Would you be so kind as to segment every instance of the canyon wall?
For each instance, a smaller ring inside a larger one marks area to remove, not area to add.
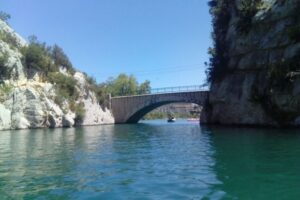
[[[54,72],[68,78],[72,78],[75,82],[76,98],[72,103],[65,99],[58,104],[55,99],[61,95],[57,89],[56,84],[44,80],[39,72],[36,72],[29,78],[25,71],[22,52],[22,48],[28,46],[28,42],[19,35],[5,22],[0,20],[0,29],[1,33],[0,44],[0,76],[1,80],[0,89],[0,130],[15,129],[40,128],[45,127],[71,127],[75,125],[88,125],[109,124],[114,123],[113,116],[109,110],[101,107],[97,101],[95,93],[89,89],[89,85],[84,74],[78,71],[70,73],[61,66],[59,72]],[[78,113],[81,113],[81,119],[78,120]],[[55,61],[49,61],[52,63]]]
[[[211,86],[209,100],[206,105],[201,117],[201,123],[207,123],[233,125],[290,126],[300,126],[300,120],[300,4],[300,0],[216,0],[209,2],[213,19],[214,33],[213,31],[214,47],[210,49],[211,57],[208,72],[208,76]]]

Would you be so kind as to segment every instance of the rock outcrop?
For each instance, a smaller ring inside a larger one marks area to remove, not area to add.
[[[55,94],[55,85],[48,82],[42,81],[41,77],[37,74],[30,79],[26,77],[24,67],[22,63],[22,55],[20,51],[21,48],[28,45],[26,41],[4,22],[0,20],[0,30],[2,34],[7,34],[13,39],[15,47],[0,38],[0,56],[7,56],[7,62],[0,67],[1,74],[0,78],[2,82],[0,85],[0,130],[13,129],[41,128],[44,127],[71,127],[75,125],[76,121],[76,113],[70,109],[69,102],[64,102],[63,106],[59,105],[55,102],[55,96],[60,94]],[[97,100],[93,91],[89,90],[87,86],[88,84],[83,73],[77,72],[72,75],[62,69],[60,72],[68,76],[72,76],[79,81],[77,89],[79,94],[80,94],[75,103],[83,103],[85,115],[81,122],[76,125],[91,125],[108,124],[115,123],[111,112],[107,109],[102,109]],[[7,70],[10,72],[6,74]]]
[[[202,114],[201,119],[202,123],[215,123],[231,125],[252,125],[275,126],[300,126],[300,120],[300,17],[299,13],[300,4],[300,0],[217,0],[211,2],[212,10],[214,17],[214,24],[215,48],[213,51],[212,61],[210,72],[211,86],[209,100]]]

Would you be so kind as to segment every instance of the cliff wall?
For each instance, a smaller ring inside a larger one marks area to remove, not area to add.
[[[259,125],[282,126],[300,126],[300,120],[300,4],[300,0],[217,0],[209,2],[213,18],[214,34],[213,32],[214,46],[210,51],[211,55],[210,65],[208,70],[209,80],[211,84],[211,91],[208,102],[202,114],[201,119],[201,123],[215,123],[233,125]]]
[[[1,80],[0,89],[0,130],[13,129],[39,128],[46,127],[71,127],[75,125],[93,125],[114,123],[113,117],[110,111],[106,109],[102,109],[97,100],[94,92],[89,89],[89,84],[84,74],[77,71],[70,73],[63,68],[65,67],[60,67],[60,71],[56,73],[76,81],[75,88],[77,96],[72,103],[68,100],[64,100],[57,104],[56,98],[61,95],[57,89],[56,84],[45,81],[39,72],[35,72],[30,78],[26,72],[23,60],[22,48],[28,46],[28,43],[4,22],[0,20],[0,31],[1,35],[0,42],[0,76]],[[81,108],[80,112],[73,108]],[[79,112],[82,119],[78,120]],[[54,61],[50,61],[52,64]]]

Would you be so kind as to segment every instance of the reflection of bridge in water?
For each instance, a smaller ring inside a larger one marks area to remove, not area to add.
[[[153,89],[150,93],[139,95],[112,97],[111,100],[111,107],[113,114],[116,123],[137,123],[142,117],[156,108],[167,104],[174,103],[194,103],[203,106],[208,99],[209,91],[202,86],[182,86],[180,87],[173,87]]]

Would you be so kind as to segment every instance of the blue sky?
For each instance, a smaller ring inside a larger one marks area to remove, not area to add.
[[[120,73],[134,74],[140,83],[146,79],[150,80],[153,88],[184,85],[202,84],[205,80],[205,67],[203,63],[208,60],[207,50],[211,43],[210,33],[211,29],[211,21],[206,0],[46,0],[0,0],[0,6],[2,10],[11,14],[12,18],[9,22],[13,28],[25,38],[34,34],[42,41],[52,45],[56,43],[63,48],[76,68],[93,76],[100,82],[105,80],[110,76],[115,76]]]

